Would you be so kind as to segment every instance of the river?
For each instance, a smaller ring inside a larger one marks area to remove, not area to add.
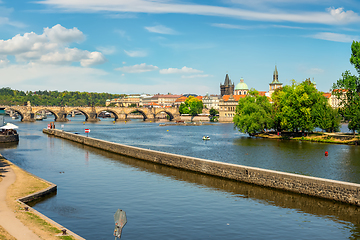
[[[69,141],[44,135],[41,131],[51,120],[46,120],[33,123],[24,123],[8,119],[19,126],[20,140],[18,145],[0,145],[0,153],[23,169],[58,185],[57,194],[45,200],[35,204],[34,208],[87,239],[115,239],[112,235],[114,227],[113,215],[118,208],[126,211],[128,222],[123,231],[122,239],[330,239],[353,239],[360,238],[360,215],[358,207],[326,200],[289,193],[175,169],[113,154]],[[251,138],[234,130],[232,124],[221,124],[197,126],[171,126],[159,127],[159,123],[144,122],[136,120],[125,123],[113,124],[111,120],[104,120],[98,123],[83,123],[83,117],[76,117],[65,123],[56,123],[56,128],[62,128],[66,131],[84,133],[85,128],[91,129],[89,136],[134,146],[214,160],[332,179],[360,183],[360,147],[353,146]],[[200,140],[204,134],[211,137],[210,141]],[[329,157],[324,156],[325,151],[329,151]]]

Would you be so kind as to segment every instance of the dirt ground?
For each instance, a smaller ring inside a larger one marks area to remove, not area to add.
[[[17,219],[18,219],[26,226],[38,236],[42,239],[47,240],[70,239],[75,239],[70,236],[55,236],[61,233],[61,231],[44,220],[36,215],[30,212],[25,212],[22,204],[16,201],[18,198],[23,197],[35,192],[45,189],[50,186],[48,183],[44,182],[37,178],[29,174],[7,160],[0,155],[0,165],[10,165],[16,175],[15,183],[8,187],[6,194],[6,203],[9,208],[14,211]],[[0,239],[9,240],[16,239],[8,234],[5,229],[0,226]],[[4,175],[0,170],[0,182],[4,176]]]

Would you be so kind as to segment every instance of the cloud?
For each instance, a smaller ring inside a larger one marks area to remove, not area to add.
[[[0,17],[0,25],[7,25],[19,28],[24,28],[26,25],[20,22],[15,21],[11,21],[8,17]]]
[[[115,70],[124,72],[129,73],[140,73],[144,72],[153,71],[157,70],[159,68],[156,66],[151,65],[147,65],[144,63],[140,64],[131,66],[126,66],[118,68],[115,69]]]
[[[75,42],[80,42],[85,40],[85,38],[84,34],[75,27],[71,29],[67,29],[62,26],[59,23],[51,28],[46,27],[45,29],[44,27],[44,35],[46,35],[50,42],[54,42],[64,44]]]
[[[344,8],[339,8],[335,9],[334,7],[329,7],[331,8],[327,8],[327,10],[330,14],[333,17],[340,22],[347,23],[359,21],[359,15],[354,12],[350,10],[348,11],[344,11]]]
[[[171,13],[213,16],[226,17],[256,21],[269,21],[278,22],[285,21],[290,22],[327,24],[332,25],[354,23],[360,21],[360,16],[351,10],[345,11],[341,8],[328,8],[327,11],[290,11],[274,10],[270,8],[265,9],[261,11],[257,10],[247,10],[236,7],[226,7],[210,5],[194,4],[182,3],[179,1],[169,1],[163,0],[159,1],[149,0],[138,0],[128,1],[124,0],[120,1],[110,0],[105,1],[71,0],[64,1],[58,0],[38,0],[37,3],[47,5],[59,10],[79,12],[111,12],[134,13],[145,13],[162,14]]]
[[[67,45],[73,42],[78,42],[85,39],[83,33],[76,28],[67,29],[58,24],[51,28],[44,28],[43,34],[39,35],[33,32],[26,33],[22,36],[19,34],[8,40],[0,40],[0,56],[4,57],[10,55],[15,56],[16,62],[35,62],[53,64],[70,64],[74,62],[79,62],[82,66],[86,67],[104,63],[106,60],[102,53],[98,52],[91,52],[74,48],[68,48]]]
[[[184,67],[180,69],[174,68],[162,69],[159,71],[161,75],[162,74],[177,74],[181,73],[179,74],[190,73],[201,73],[204,71],[193,69],[194,68],[189,68],[185,66]]]
[[[213,77],[213,75],[205,74],[200,75],[202,74],[197,74],[199,75],[194,75],[186,76],[184,75],[180,77],[183,78],[202,78],[209,77]]]
[[[174,30],[170,28],[166,27],[162,25],[155,25],[157,26],[150,27],[146,27],[144,28],[150,32],[162,34],[166,34],[171,35],[177,34],[178,33]]]
[[[128,51],[124,50],[124,51],[128,56],[133,57],[145,57],[147,56],[147,52],[145,51],[139,51],[141,50],[137,51]]]
[[[107,18],[118,19],[123,19],[136,18],[138,17],[134,14],[126,13],[120,13],[116,14],[110,14],[106,15]]]
[[[101,47],[97,47],[96,49],[106,55],[110,55],[115,53],[116,52],[116,48],[115,46],[111,46],[103,47],[99,46]]]
[[[232,29],[241,29],[246,30],[244,29],[249,29],[249,27],[247,26],[236,25],[230,24],[218,23],[214,23],[210,25],[212,26],[221,28]]]
[[[354,36],[342,34],[327,32],[321,32],[313,35],[309,35],[309,37],[317,39],[325,40],[329,41],[342,42],[347,42],[358,41],[360,40],[360,36]]]

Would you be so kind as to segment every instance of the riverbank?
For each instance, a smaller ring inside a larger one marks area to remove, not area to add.
[[[360,196],[358,193],[360,190],[360,184],[338,181],[283,172],[253,167],[214,161],[192,157],[168,153],[147,149],[125,145],[98,139],[92,138],[55,129],[43,129],[44,133],[76,142],[107,151],[147,161],[172,167],[195,172],[218,177],[249,183],[262,186],[323,198],[360,206]]]
[[[309,133],[284,133],[278,134],[275,132],[267,132],[265,133],[261,133],[254,136],[256,137],[274,139],[292,140],[301,141],[319,142],[324,143],[340,144],[355,145],[359,145],[360,143],[360,135],[358,134],[354,135],[350,133],[325,133],[321,132]]]
[[[25,171],[4,158],[0,154],[0,181],[7,184],[1,184],[1,189],[4,194],[4,199],[1,200],[2,213],[0,216],[0,235],[1,239],[9,240],[16,239],[47,239],[51,240],[62,239],[84,239],[77,235],[68,230],[67,230],[68,234],[62,237],[62,229],[66,229],[66,228],[48,218],[27,205],[26,202],[36,199],[51,192],[56,191],[56,185],[39,178]],[[29,209],[25,212],[25,207]]]

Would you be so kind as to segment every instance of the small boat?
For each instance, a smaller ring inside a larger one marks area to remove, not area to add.
[[[203,136],[202,140],[210,140],[210,137],[208,136],[204,137],[206,136]]]

